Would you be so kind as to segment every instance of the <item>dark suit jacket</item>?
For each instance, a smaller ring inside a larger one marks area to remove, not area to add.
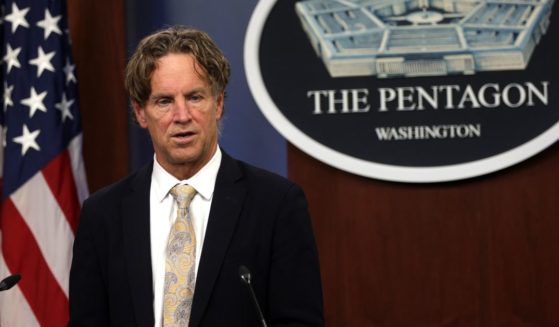
[[[239,265],[245,265],[252,271],[253,286],[269,326],[323,326],[322,297],[318,258],[304,194],[299,187],[283,178],[235,160],[224,153],[218,175],[198,272],[190,323],[190,327],[215,326],[261,326],[246,286],[239,279]],[[70,278],[70,326],[154,326],[152,277],[150,248],[149,201],[152,163],[121,181],[94,194],[84,203],[75,242]]]

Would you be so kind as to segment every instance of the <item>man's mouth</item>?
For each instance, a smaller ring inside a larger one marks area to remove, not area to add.
[[[187,141],[191,139],[195,134],[194,132],[178,132],[180,133],[175,133],[172,135],[173,139],[177,140],[178,141]]]

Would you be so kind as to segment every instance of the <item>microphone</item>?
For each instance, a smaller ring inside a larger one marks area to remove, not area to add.
[[[14,275],[9,276],[4,279],[0,282],[0,291],[4,291],[9,289],[13,287],[14,285],[18,283],[21,278],[22,277],[18,274],[14,274]]]
[[[263,327],[267,327],[267,324],[265,320],[259,304],[251,284],[251,274],[249,270],[246,266],[242,265],[239,268],[239,275],[241,279],[245,284],[249,290],[252,299],[260,319]]]

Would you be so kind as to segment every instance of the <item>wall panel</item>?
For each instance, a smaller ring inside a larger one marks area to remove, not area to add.
[[[127,99],[123,86],[123,76],[126,58],[124,20],[124,0],[102,1],[81,1],[69,0],[68,5],[69,26],[72,40],[72,48],[76,65],[84,140],[84,148],[83,153],[90,190],[92,192],[128,174]]]
[[[559,326],[559,312],[553,309],[559,307],[559,174],[559,150],[556,146],[521,164],[491,175],[465,181],[436,184],[410,184],[383,182],[346,173],[319,162],[290,145],[288,150],[290,178],[303,186],[308,197],[320,254],[328,326]]]

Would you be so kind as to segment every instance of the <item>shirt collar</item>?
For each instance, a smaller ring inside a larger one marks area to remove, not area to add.
[[[218,171],[221,163],[222,154],[219,145],[216,151],[208,163],[193,176],[191,178],[184,180],[179,180],[166,171],[157,161],[155,154],[152,176],[152,183],[155,194],[158,201],[163,201],[168,194],[170,189],[177,184],[188,184],[194,187],[199,195],[203,198],[208,201],[212,198]]]

